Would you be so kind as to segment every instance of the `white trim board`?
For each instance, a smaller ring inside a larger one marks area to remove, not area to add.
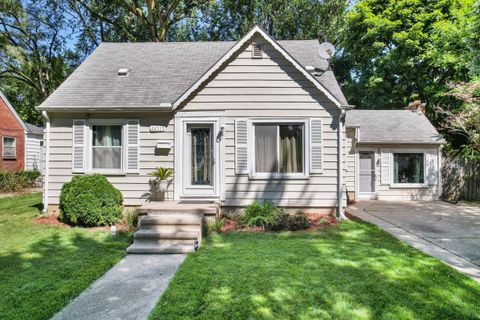
[[[330,100],[339,108],[343,107],[342,103],[335,97],[310,73],[298,62],[269,35],[261,28],[257,24],[225,54],[208,70],[183,94],[172,104],[172,110],[175,110],[206,82],[208,81],[213,74],[224,66],[234,54],[238,52],[244,45],[256,35],[260,35],[262,37],[299,71],[309,80],[315,85],[315,87],[325,94],[329,100]]]

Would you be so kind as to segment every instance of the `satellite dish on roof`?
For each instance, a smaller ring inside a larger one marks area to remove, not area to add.
[[[321,43],[318,49],[318,53],[321,58],[329,60],[332,58],[336,51],[334,46],[330,43],[328,42],[324,42],[322,43]]]
[[[327,70],[330,70],[330,63],[331,59],[334,55],[336,51],[334,45],[328,42],[324,42],[322,43],[321,43],[318,49],[318,54],[322,59],[326,59],[328,64]]]

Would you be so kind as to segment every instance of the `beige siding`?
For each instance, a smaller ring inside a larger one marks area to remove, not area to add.
[[[173,141],[173,121],[171,116],[160,113],[150,114],[145,113],[125,114],[120,113],[114,116],[103,114],[89,114],[90,119],[140,119],[140,160],[139,164],[140,170],[138,174],[128,174],[121,176],[112,175],[107,177],[113,184],[117,188],[122,191],[125,205],[138,205],[149,199],[151,192],[149,182],[152,177],[148,175],[154,168],[160,166],[173,168],[173,160],[174,152],[173,147],[168,155],[159,154],[155,152],[155,147],[158,140],[168,140]],[[81,114],[67,115],[69,114],[51,114],[50,143],[50,152],[49,167],[50,171],[49,190],[49,203],[54,205],[59,203],[59,196],[63,183],[70,181],[72,176],[72,123],[73,119],[81,119],[86,117]],[[166,125],[165,132],[155,133],[150,133],[148,128],[152,125]],[[173,186],[171,184],[168,196],[171,200],[173,197]]]
[[[263,49],[266,56],[262,59],[252,59],[249,47],[234,59],[194,96],[182,109],[182,113],[197,111],[224,111],[225,130],[224,181],[224,205],[229,206],[245,206],[256,200],[271,200],[282,206],[303,207],[336,207],[337,191],[337,133],[339,110],[335,105],[284,58],[273,50],[270,46],[265,45]],[[247,175],[235,175],[235,119],[257,118],[322,118],[324,128],[324,169],[322,174],[310,174],[309,179],[267,180],[250,179]]]
[[[43,140],[42,135],[38,135],[27,133],[26,135],[25,158],[26,156],[25,169],[28,170],[39,170],[42,174],[44,169],[43,166],[43,147],[40,145]]]
[[[409,200],[437,200],[440,195],[440,183],[424,188],[412,188],[396,187],[389,184],[382,184],[381,177],[381,168],[377,163],[376,169],[377,177],[376,181],[377,187],[378,200],[406,201]],[[365,145],[361,144],[362,148],[370,149],[375,151],[377,159],[380,159],[381,155],[381,149],[389,149],[392,154],[397,150],[408,149],[414,151],[423,152],[426,150],[436,149],[439,154],[438,145],[421,145],[423,146],[415,145]]]

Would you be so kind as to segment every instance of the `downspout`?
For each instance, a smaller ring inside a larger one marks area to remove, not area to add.
[[[339,121],[338,128],[338,164],[337,168],[338,172],[337,197],[337,218],[341,220],[348,220],[344,213],[343,202],[344,185],[343,178],[343,142],[344,122],[346,114],[346,110],[342,107],[338,120]]]
[[[43,213],[47,213],[48,209],[49,177],[49,156],[50,154],[49,149],[50,145],[49,141],[50,135],[50,119],[46,111],[42,111],[42,116],[44,117],[45,121],[44,141],[45,155],[44,181],[43,186]]]

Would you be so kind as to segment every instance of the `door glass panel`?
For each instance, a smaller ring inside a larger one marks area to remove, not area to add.
[[[359,152],[359,179],[360,177],[359,190],[360,192],[369,193],[373,193],[375,190],[375,176],[374,174],[375,170],[374,161],[374,157],[372,152]]]
[[[212,185],[212,141],[211,128],[205,127],[198,128],[190,128],[191,136],[191,148],[192,146],[191,155],[191,181],[192,185]]]

